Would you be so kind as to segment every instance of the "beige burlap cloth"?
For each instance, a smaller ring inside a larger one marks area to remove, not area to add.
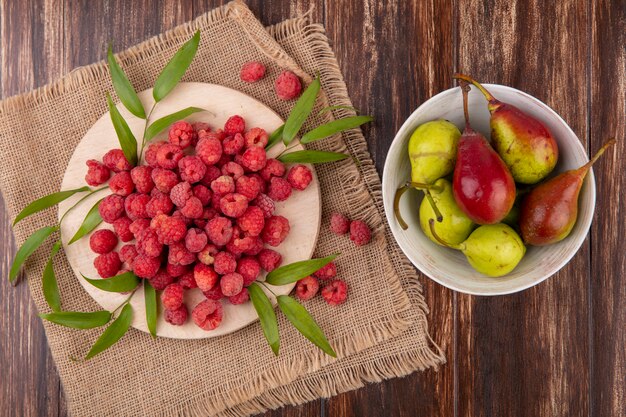
[[[102,415],[249,415],[286,404],[296,404],[354,389],[369,381],[378,381],[444,363],[445,358],[427,334],[426,305],[415,272],[394,242],[384,221],[379,179],[359,129],[316,144],[317,149],[348,151],[360,162],[349,160],[317,167],[323,197],[323,221],[315,256],[324,256],[337,251],[342,253],[338,263],[339,274],[350,284],[349,302],[333,310],[318,298],[305,304],[327,334],[339,357],[335,360],[321,353],[280,317],[281,355],[276,359],[265,342],[258,322],[225,337],[193,341],[153,338],[132,328],[115,346],[88,362],[74,362],[69,358],[83,356],[102,330],[72,330],[44,322],[49,345],[58,368],[71,415],[89,416]],[[310,24],[306,17],[290,20],[266,30],[245,5],[236,1],[128,50],[118,56],[138,91],[149,88],[168,59],[198,28],[202,36],[197,55],[184,80],[214,83],[238,89],[260,100],[285,117],[294,103],[277,100],[271,84],[283,67],[291,69],[307,81],[319,70],[327,103],[351,105],[333,53],[320,25]],[[106,65],[100,63],[77,69],[54,84],[0,103],[0,184],[11,218],[32,199],[57,191],[66,166],[75,146],[88,129],[106,111],[105,92],[112,90]],[[57,256],[55,267],[65,310],[89,311],[99,308],[78,283],[64,256]],[[359,249],[347,239],[328,232],[329,213],[340,210],[351,217],[363,219],[374,228],[373,242]],[[41,276],[51,243],[45,244],[27,263],[24,271],[38,310],[48,311],[41,290]],[[20,223],[14,230],[19,244],[38,227],[55,224],[56,212],[51,210]],[[259,59],[268,65],[267,77],[254,85],[240,82],[238,73],[242,63]],[[334,117],[349,115],[349,110],[336,110]]]

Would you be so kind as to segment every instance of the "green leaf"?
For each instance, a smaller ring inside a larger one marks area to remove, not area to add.
[[[282,136],[283,136],[283,141],[286,146],[294,139],[303,124],[310,114],[313,108],[320,89],[320,82],[319,77],[316,77],[302,94],[294,106],[285,124]]]
[[[138,277],[133,272],[128,272],[108,278],[102,279],[91,279],[81,274],[85,280],[95,287],[105,291],[120,293],[131,291],[137,287],[140,281]]]
[[[348,158],[349,155],[341,153],[312,150],[303,150],[301,151],[296,151],[281,155],[277,159],[284,163],[322,163],[338,161]]]
[[[108,52],[108,64],[112,81],[113,87],[124,106],[134,115],[145,120],[146,117],[144,108],[135,90],[122,69],[117,62],[113,54],[111,45],[109,45]]]
[[[111,119],[119,141],[122,150],[127,160],[134,166],[137,162],[137,141],[128,125],[113,102],[109,93],[107,92],[106,96],[109,108]]]
[[[61,304],[58,286],[57,283],[53,267],[53,257],[57,254],[61,247],[61,242],[57,241],[53,246],[50,256],[43,272],[42,283],[43,294],[46,301],[52,310],[55,312],[61,311]]]
[[[296,262],[279,267],[267,274],[265,282],[271,285],[283,285],[295,282],[317,271],[335,259],[339,254],[334,254],[327,257]]]
[[[278,356],[280,344],[278,326],[274,308],[271,302],[260,286],[253,282],[248,288],[249,295],[255,309],[259,317],[261,326],[265,337],[275,355]]]
[[[175,87],[182,77],[191,63],[196,53],[200,39],[200,31],[198,30],[191,39],[180,48],[164,68],[154,84],[153,92],[153,96],[156,102],[161,100]]]
[[[289,296],[282,295],[277,297],[279,307],[281,310],[298,331],[327,354],[333,357],[337,356],[335,352],[329,343],[324,334],[313,318],[301,304]]]
[[[325,107],[319,111],[318,115],[320,116],[330,111],[338,109],[345,109],[352,110],[357,113],[358,113],[358,109],[354,107],[345,105],[332,105],[334,106],[329,106]]]
[[[150,283],[148,279],[144,279],[144,290],[146,313],[146,319],[148,328],[153,338],[156,338],[157,310],[157,303],[156,292],[154,288]]]
[[[75,234],[71,239],[68,244],[68,246],[72,244],[95,229],[103,220],[99,213],[98,207],[102,199],[97,201],[87,214],[85,218],[79,228]]]
[[[14,226],[23,219],[31,215],[53,206],[63,201],[78,192],[90,191],[89,187],[85,186],[80,188],[58,192],[42,197],[34,201],[24,208],[16,217],[13,223]]]
[[[268,143],[265,148],[266,152],[270,149],[280,141],[282,137],[283,131],[285,126],[284,124],[279,127],[270,135],[268,139]]]
[[[108,323],[111,317],[111,313],[108,311],[102,310],[104,311],[88,312],[70,312],[66,311],[60,312],[55,312],[47,314],[38,314],[41,318],[63,326],[78,329],[89,329],[102,326]]]
[[[132,319],[132,308],[129,303],[126,303],[122,309],[119,316],[115,319],[97,340],[85,357],[86,361],[91,358],[102,352],[117,342],[129,329]]]
[[[163,117],[155,121],[148,127],[146,131],[144,140],[149,141],[165,129],[175,122],[183,119],[192,114],[198,112],[205,110],[200,108],[194,107],[188,107],[184,109],[169,115]]]
[[[349,117],[332,121],[322,125],[306,133],[299,141],[303,144],[308,143],[328,137],[345,130],[352,129],[374,120],[372,116],[352,116],[354,117]]]
[[[16,253],[9,275],[9,280],[12,281],[16,278],[22,265],[30,255],[32,255],[41,244],[54,232],[58,230],[58,226],[50,227],[52,226],[46,226],[36,231],[30,236],[26,240]]]

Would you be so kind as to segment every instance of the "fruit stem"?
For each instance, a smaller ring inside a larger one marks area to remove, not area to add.
[[[469,84],[465,81],[461,81],[460,86],[462,90],[463,98],[463,106],[465,121],[465,129],[471,129],[469,118],[468,103],[468,94],[470,90]]]
[[[429,219],[429,225],[431,233],[436,240],[441,244],[444,246],[454,249],[461,250],[461,251],[465,249],[465,245],[463,244],[459,244],[457,245],[451,244],[443,240],[436,232],[434,226],[434,219]]]
[[[584,168],[590,168],[599,158],[605,151],[607,148],[615,144],[616,143],[616,139],[615,138],[611,138],[604,143],[600,149],[599,149],[588,163],[584,165]]]
[[[462,74],[458,73],[456,74],[452,77],[458,80],[463,80],[467,82],[472,84],[477,87],[489,102],[498,102],[498,100],[487,90],[478,82],[469,76]]]
[[[425,197],[427,198],[436,216],[438,222],[442,222],[443,218],[442,214],[435,203],[430,192],[432,190],[424,190]]]
[[[393,208],[396,219],[399,224],[403,230],[407,230],[408,226],[402,217],[399,206],[401,197],[410,187],[406,184],[401,187],[397,189],[394,198],[394,204]]]
[[[393,208],[396,219],[403,230],[408,230],[408,225],[404,220],[401,214],[400,207],[400,201],[402,196],[408,189],[415,188],[423,191],[432,208],[435,213],[438,222],[443,222],[443,216],[433,199],[430,191],[442,192],[443,188],[438,186],[415,182],[408,182],[399,188],[398,188],[394,196],[394,203]]]

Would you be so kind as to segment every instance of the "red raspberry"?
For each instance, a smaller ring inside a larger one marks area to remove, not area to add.
[[[161,295],[161,301],[165,309],[171,310],[175,310],[183,305],[183,289],[181,285],[177,283],[172,283],[167,286],[163,291]]]
[[[264,248],[264,244],[261,238],[257,237],[253,239],[253,243],[250,247],[250,248],[244,251],[244,254],[247,255],[255,256],[259,254],[262,249]]]
[[[178,177],[176,173],[172,171],[160,168],[154,168],[152,172],[151,176],[156,188],[160,191],[164,193],[169,194],[173,187],[179,183]]]
[[[185,246],[189,251],[194,253],[198,253],[204,249],[207,244],[208,239],[203,230],[192,228],[187,231],[185,238]]]
[[[257,279],[260,273],[261,268],[260,264],[256,258],[250,256],[241,258],[237,264],[236,270],[243,278],[244,282],[244,286],[247,287]]]
[[[160,215],[161,221],[155,228],[159,241],[166,245],[170,245],[174,243],[179,242],[185,237],[187,230],[184,220],[179,217]],[[157,217],[154,218],[153,221],[158,218]]]
[[[174,206],[169,196],[157,190],[153,192],[151,198],[146,206],[146,212],[149,217],[153,218],[160,214],[169,215],[172,211]]]
[[[207,299],[196,305],[192,312],[192,319],[197,326],[207,331],[215,329],[221,324],[223,316],[223,307],[219,301],[211,300]]]
[[[319,283],[317,279],[311,276],[308,276],[299,280],[296,285],[295,296],[299,299],[303,301],[308,300],[312,298],[318,293],[319,287]]]
[[[196,133],[192,125],[187,122],[183,121],[178,121],[171,125],[169,132],[169,142],[174,145],[181,147],[182,149],[186,148],[192,144],[196,135]]]
[[[194,267],[193,275],[198,287],[201,291],[207,291],[213,288],[217,284],[219,277],[218,275],[212,267],[201,263],[197,263]]]
[[[259,194],[257,198],[250,204],[252,204],[260,208],[263,212],[265,218],[267,219],[273,216],[275,209],[275,203],[270,197],[265,194]]]
[[[257,256],[257,258],[263,270],[270,272],[279,267],[282,262],[282,256],[277,252],[271,249],[265,249],[267,248],[261,250]]]
[[[207,291],[203,291],[204,296],[208,299],[210,300],[214,300],[218,301],[224,297],[224,296],[219,285],[215,285],[213,288]]]
[[[271,178],[275,176],[277,177],[281,177],[285,174],[286,170],[285,165],[277,159],[271,158],[267,159],[265,167],[259,172],[261,176],[264,181],[270,181]]]
[[[173,325],[179,326],[184,325],[187,320],[188,316],[188,312],[187,308],[183,303],[178,309],[172,310],[166,309],[164,312],[164,317],[165,321]]]
[[[223,149],[223,153],[226,155],[235,155],[239,153],[243,149],[244,145],[244,138],[239,132],[233,136],[226,137],[222,143]]]
[[[217,193],[213,193],[210,204],[210,208],[214,209],[218,214],[223,214],[221,213],[220,202],[222,197],[223,196]]]
[[[108,167],[101,163],[96,160],[91,159],[86,162],[88,169],[85,179],[86,183],[91,186],[97,186],[102,184],[106,182],[110,177],[110,171]],[[242,146],[243,144],[243,137],[242,139]]]
[[[215,255],[219,252],[216,246],[212,244],[207,244],[198,254],[198,260],[202,263],[206,265],[211,265],[214,263],[214,259]]]
[[[233,296],[228,297],[229,302],[234,305],[239,305],[243,304],[248,301],[250,300],[248,290],[247,288],[243,288],[242,291],[237,294]]]
[[[255,172],[260,171],[266,164],[267,157],[265,149],[261,147],[253,147],[246,149],[241,158],[241,165],[250,171]]]
[[[188,251],[182,242],[177,242],[170,245],[169,244],[168,263],[180,265],[189,265],[193,263],[196,258],[195,254]]]
[[[133,220],[140,218],[148,218],[147,209],[147,205],[151,199],[150,195],[144,194],[133,193],[127,197],[124,204],[127,216]]]
[[[121,261],[127,264],[132,268],[135,259],[138,254],[135,244],[126,244],[121,247],[119,254]]]
[[[303,165],[299,164],[292,167],[289,171],[287,175],[287,180],[292,187],[296,189],[301,191],[306,189],[311,182],[313,177],[310,169]]]
[[[103,161],[104,165],[114,172],[128,171],[133,167],[126,158],[122,150],[120,149],[112,149],[106,153],[103,157]]]
[[[211,199],[212,194],[208,187],[205,186],[201,184],[194,185],[192,191],[194,196],[198,198],[201,202],[203,206],[204,206],[208,205]]]
[[[102,254],[97,256],[94,261],[94,265],[99,275],[103,278],[109,278],[115,276],[119,271],[122,265],[121,261],[117,252],[108,252],[110,253]]]
[[[157,142],[151,143],[148,147],[145,152],[145,161],[149,166],[154,168],[158,167],[157,153],[159,149],[162,145],[166,143],[165,141],[159,141]]]
[[[199,157],[195,156],[185,156],[178,162],[179,172],[180,176],[183,181],[187,181],[191,183],[196,183],[201,181],[206,173],[206,166]]]
[[[241,230],[248,233],[248,235],[253,236],[259,236],[263,229],[265,222],[263,211],[259,207],[253,206],[249,206],[246,210],[242,216],[237,219],[237,223]]]
[[[264,129],[257,127],[253,127],[250,131],[246,132],[245,137],[245,145],[247,149],[254,146],[262,147],[263,148],[267,145],[269,137],[267,133]]]
[[[190,271],[181,276],[178,280],[178,283],[185,289],[190,289],[197,288],[198,286],[196,282],[194,276],[194,272]]]
[[[341,304],[346,301],[348,288],[346,282],[339,280],[333,280],[323,288],[321,292],[322,296],[329,305],[336,306]]]
[[[141,165],[133,168],[130,173],[133,182],[138,192],[146,194],[150,193],[154,187],[154,182],[151,176],[153,168],[145,165]]]
[[[230,161],[223,165],[221,169],[222,175],[224,175],[231,176],[235,181],[245,174],[242,166],[234,162]]]
[[[331,216],[330,224],[330,228],[334,233],[338,235],[342,235],[348,232],[350,222],[348,218],[344,215],[335,211]]]
[[[289,198],[292,192],[292,188],[289,182],[283,178],[279,177],[272,177],[269,183],[269,187],[267,195],[275,201],[284,201]]]
[[[202,217],[204,210],[202,203],[197,197],[193,196],[186,201],[185,206],[180,209],[181,213],[186,217],[192,219],[198,219]]]
[[[156,276],[159,269],[162,260],[158,257],[152,257],[142,254],[138,254],[133,263],[133,272],[139,277],[149,279]],[[154,284],[151,280],[151,283],[155,289],[160,289]],[[174,279],[170,277],[172,280]]]
[[[217,253],[214,258],[214,262],[213,267],[216,273],[222,275],[231,273],[235,272],[237,266],[237,262],[233,254],[223,251]]]
[[[166,265],[166,269],[167,273],[173,277],[180,277],[184,275],[185,274],[190,272],[190,267],[185,265],[178,265],[167,263]]]
[[[291,71],[285,70],[279,76],[276,80],[274,85],[276,93],[279,98],[283,100],[289,100],[293,99],[297,97],[301,94],[302,88],[302,84],[299,78]]]
[[[210,241],[217,246],[223,246],[227,244],[231,239],[233,233],[233,229],[232,224],[230,220],[226,218],[221,216],[217,216],[209,221],[205,227],[205,231]]]
[[[226,246],[228,251],[235,255],[240,255],[249,250],[255,245],[255,237],[252,237],[245,234],[238,226],[233,226],[233,235],[230,242]]]
[[[271,216],[266,222],[263,230],[261,234],[261,237],[265,243],[275,247],[280,245],[287,236],[289,232],[290,228],[289,222],[285,217],[281,216]]]
[[[171,200],[176,206],[180,207],[184,207],[187,201],[193,194],[191,186],[189,182],[180,182],[172,188],[169,195]]]
[[[105,223],[112,223],[123,215],[124,211],[124,198],[118,195],[113,194],[105,197],[100,203],[98,207],[99,213]]]
[[[358,220],[353,220],[350,224],[350,239],[358,246],[362,246],[367,244],[371,239],[371,232],[369,228],[365,222]]]
[[[249,173],[248,176],[257,180],[258,183],[260,188],[260,193],[266,193],[266,183],[263,179],[259,173]]]
[[[211,131],[208,130],[204,132],[199,132],[199,140],[206,138],[209,138],[216,139],[220,142],[224,140],[227,135],[226,134],[222,129],[218,129],[214,131]]]
[[[235,155],[234,154],[233,161],[241,165],[243,155],[240,153]]]
[[[237,163],[239,163],[235,158],[230,156],[230,155],[223,154],[219,161],[214,165],[218,166],[220,168],[232,160]]]
[[[186,218],[188,217],[184,216],[180,210],[176,210],[172,213],[172,217],[176,217],[182,219],[186,226],[190,226],[194,223],[194,219]]]
[[[174,277],[171,276],[165,269],[161,268],[149,279],[150,283],[155,290],[160,291],[164,290],[167,286],[174,282]]]
[[[178,166],[178,162],[184,157],[181,147],[171,144],[167,143],[158,148],[157,155],[157,162],[160,167],[166,169],[174,169]]]
[[[257,178],[243,175],[238,178],[235,183],[236,187],[235,188],[237,193],[244,195],[247,199],[251,201],[257,197],[260,191],[261,187]]]
[[[240,194],[236,193],[231,193],[222,197],[220,201],[220,208],[223,214],[230,217],[237,218],[244,214],[248,206],[248,201],[246,197]]]
[[[243,65],[240,71],[240,79],[245,82],[252,83],[262,79],[265,75],[266,68],[264,64],[258,61],[250,61]]]
[[[150,220],[146,219],[137,219],[132,222],[129,228],[129,229],[136,239],[141,233],[141,232],[150,226]]]
[[[98,254],[105,254],[111,252],[117,245],[118,241],[118,237],[110,230],[106,229],[102,229],[94,232],[90,237],[90,247],[92,251]]]
[[[243,277],[238,273],[230,273],[223,276],[220,280],[220,287],[223,294],[228,297],[233,296],[241,292],[243,288]]]
[[[139,236],[137,240],[136,246],[139,253],[152,257],[158,257],[163,250],[163,246],[162,242],[160,242],[156,232],[152,229],[148,228],[143,231]]]
[[[217,216],[217,212],[212,208],[210,207],[205,207],[202,214],[201,218],[197,219],[194,220],[194,225],[199,228],[204,229],[209,220]]]
[[[223,175],[215,179],[211,184],[211,189],[215,194],[219,195],[223,195],[231,193],[235,191],[235,187],[234,180],[231,176]]]
[[[127,242],[131,241],[134,237],[133,233],[130,230],[130,226],[132,222],[128,217],[122,216],[113,222],[113,227],[115,232],[119,238],[123,242]]]
[[[234,115],[229,118],[226,122],[224,126],[224,133],[227,135],[234,135],[238,133],[243,134],[245,130],[245,122],[242,117],[238,115]]]
[[[313,274],[316,277],[323,280],[327,280],[335,277],[337,273],[337,271],[336,266],[334,262],[331,262],[321,268]]]
[[[198,134],[201,131],[210,132],[211,130],[210,126],[208,123],[202,122],[195,122],[191,124],[193,128]]]
[[[222,156],[222,145],[220,141],[215,137],[203,136],[199,141],[196,147],[196,153],[200,158],[206,165],[212,165],[218,162]]]

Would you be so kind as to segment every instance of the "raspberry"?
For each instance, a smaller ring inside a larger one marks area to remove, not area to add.
[[[159,147],[157,154],[157,162],[160,167],[166,169],[173,169],[177,167],[179,162],[183,157],[183,152],[180,146],[167,143]]]
[[[267,195],[275,201],[284,201],[289,198],[292,192],[292,188],[289,182],[283,178],[279,177],[272,177],[269,183],[269,187]]]
[[[222,129],[218,129],[214,131],[212,131],[208,130],[203,132],[199,132],[198,134],[198,138],[199,140],[207,138],[215,139],[221,142],[225,139],[227,135],[226,134]]]
[[[105,223],[112,223],[123,215],[124,211],[124,198],[118,195],[113,194],[105,197],[100,203],[98,207],[99,213]]]
[[[119,252],[119,254],[121,261],[127,264],[132,268],[135,259],[138,254],[135,244],[127,244],[122,246]]]
[[[122,265],[118,252],[110,252],[105,254],[102,254],[96,257],[94,261],[94,265],[99,275],[103,278],[109,278],[115,276],[119,271]]]
[[[217,216],[209,221],[205,227],[205,231],[210,241],[217,246],[223,246],[227,244],[231,239],[233,232],[232,224],[230,220],[226,218],[221,216]]]
[[[157,190],[153,192],[151,198],[146,206],[146,213],[149,217],[153,218],[160,214],[170,215],[174,206],[169,196]]]
[[[270,272],[279,267],[282,262],[282,256],[277,252],[271,249],[264,248],[258,253],[257,258],[261,266],[261,268],[267,272]]]
[[[114,172],[129,171],[132,167],[121,149],[112,149],[106,153],[103,157],[103,161],[104,165]]]
[[[223,165],[221,169],[222,175],[224,175],[231,176],[235,181],[245,174],[242,166],[234,162],[230,161]]]
[[[178,162],[179,172],[180,176],[183,181],[187,181],[191,183],[196,183],[202,180],[206,172],[206,166],[199,157],[195,156],[185,156]]]
[[[156,188],[160,191],[164,193],[169,194],[172,189],[175,185],[179,183],[178,177],[176,173],[172,171],[160,168],[155,168],[152,172],[151,176]]]
[[[243,149],[244,145],[244,138],[239,132],[233,136],[226,137],[222,143],[223,149],[223,153],[227,155],[235,155],[239,153]]]
[[[177,242],[170,245],[169,244],[168,262],[172,264],[181,265],[189,265],[193,263],[196,258],[195,254],[188,251],[182,242]]]
[[[202,263],[206,265],[212,265],[214,262],[214,256],[217,254],[218,250],[216,246],[212,244],[207,244],[198,254],[198,260]]]
[[[245,196],[248,200],[252,200],[256,198],[260,191],[261,187],[257,178],[243,175],[236,179],[235,186],[236,192]]]
[[[231,273],[235,272],[237,266],[237,262],[235,258],[232,253],[222,251],[217,253],[214,258],[214,262],[213,267],[216,273],[222,275]]]
[[[266,183],[263,179],[259,173],[252,173],[247,175],[250,177],[256,179],[259,185],[260,191],[260,193],[266,193]]]
[[[161,301],[165,309],[174,310],[178,309],[179,307],[183,305],[183,289],[181,285],[177,283],[172,283],[167,286],[163,291],[161,295]]]
[[[223,214],[230,217],[237,218],[244,214],[248,206],[248,201],[246,197],[240,194],[236,193],[230,193],[221,198],[220,203],[220,208]]]
[[[322,296],[329,305],[336,306],[341,304],[346,301],[348,288],[346,282],[339,280],[333,280],[323,288],[321,292]]]
[[[272,158],[267,159],[265,167],[259,172],[264,181],[270,181],[271,178],[275,176],[278,177],[282,177],[285,173],[286,169],[284,164],[276,159]]]
[[[181,241],[185,237],[187,230],[184,220],[179,217],[161,215],[154,218],[153,223],[158,218],[162,219],[155,229],[158,236],[159,241],[164,244],[169,245]]]
[[[264,64],[258,61],[250,61],[243,65],[240,71],[240,79],[245,82],[252,83],[262,79],[265,75],[266,68]]]
[[[97,186],[102,184],[106,182],[110,177],[110,171],[108,167],[101,163],[96,160],[91,159],[86,162],[88,169],[85,179],[86,183],[91,186]],[[242,146],[243,144],[243,137],[242,139]]]
[[[176,217],[180,219],[184,222],[186,226],[191,226],[195,220],[185,217],[180,210],[176,210],[172,213],[172,217]]]
[[[287,176],[287,180],[292,187],[296,189],[301,191],[306,189],[312,180],[312,173],[310,169],[303,165],[299,164],[294,166],[288,171]]]
[[[228,297],[233,296],[237,294],[242,291],[243,287],[243,277],[238,273],[230,273],[223,276],[220,280],[220,287],[223,294]]]
[[[154,168],[158,167],[157,154],[158,151],[161,146],[167,142],[162,141],[151,143],[148,147],[145,152],[145,161],[149,166]]]
[[[317,279],[311,276],[308,276],[299,280],[296,285],[295,296],[299,299],[303,301],[308,300],[312,298],[318,293],[319,287],[319,283]]]
[[[238,133],[243,134],[245,130],[245,122],[242,117],[238,115],[234,115],[229,118],[226,122],[224,126],[224,133],[227,135],[234,135]]]
[[[248,290],[247,288],[243,288],[239,293],[233,296],[228,297],[229,302],[234,305],[239,305],[243,304],[248,301],[250,300]]]
[[[191,124],[194,130],[198,133],[201,131],[210,132],[210,126],[208,123],[202,122],[196,122]]]
[[[253,242],[249,249],[245,250],[243,254],[248,255],[254,256],[258,255],[263,248],[264,248],[264,244],[261,238],[257,237],[253,239]]]
[[[153,275],[154,276],[148,279],[150,283],[155,290],[160,291],[164,290],[167,286],[174,282],[174,277],[171,276],[165,269],[161,268]]]
[[[355,220],[350,223],[350,239],[358,246],[362,246],[370,242],[371,236],[371,232],[369,228],[365,222],[359,220]]]
[[[139,253],[146,255],[150,257],[158,257],[163,250],[163,246],[162,242],[160,242],[156,232],[152,229],[148,228],[143,231],[139,236],[137,240],[136,246]]]
[[[217,301],[224,297],[224,296],[219,285],[216,285],[211,289],[207,291],[203,291],[204,296],[208,299],[211,300],[215,300]]]
[[[111,252],[117,245],[118,241],[118,237],[110,230],[106,229],[102,229],[94,232],[90,237],[89,244],[92,251],[98,254],[105,254]]]
[[[127,197],[124,204],[127,216],[133,220],[141,218],[148,218],[147,209],[147,205],[151,198],[148,194],[143,194],[133,193]]]
[[[237,226],[233,226],[233,235],[230,242],[226,246],[228,251],[235,255],[240,255],[249,250],[255,245],[255,238],[247,235]]]
[[[133,271],[138,277],[145,278],[149,279],[156,276],[159,269],[162,260],[158,257],[152,257],[142,254],[138,254],[133,263]],[[151,283],[155,289],[164,289],[162,288],[158,288],[151,280]],[[174,279],[170,277],[172,280]]]
[[[183,303],[178,309],[172,310],[166,309],[164,312],[164,317],[165,321],[173,325],[179,326],[184,325],[187,320],[188,316],[188,312],[187,308]]]
[[[260,171],[266,164],[267,156],[264,148],[260,147],[251,147],[246,150],[243,154],[241,158],[241,165],[250,171],[255,172]]]
[[[219,301],[211,300],[207,299],[196,305],[192,312],[192,319],[197,326],[207,331],[217,328],[221,323],[223,316],[223,307]]]
[[[321,268],[313,274],[316,277],[323,280],[327,280],[335,277],[337,273],[337,271],[336,266],[334,262],[331,262]]]
[[[210,207],[205,207],[202,214],[201,218],[197,219],[194,220],[194,225],[199,228],[204,229],[209,220],[217,216],[217,212],[212,208]]]
[[[194,272],[190,271],[181,276],[178,280],[178,283],[185,289],[190,289],[197,288],[198,286],[196,282],[194,276]]]
[[[167,273],[173,277],[180,277],[190,272],[190,270],[189,266],[183,265],[178,265],[167,263],[166,265],[166,269]]]
[[[186,182],[181,182],[174,186],[171,190],[169,195],[171,200],[176,206],[180,207],[184,207],[187,201],[193,194],[192,189],[190,183],[185,181]]]
[[[248,235],[253,236],[259,236],[263,229],[265,223],[264,214],[262,210],[258,207],[254,206],[249,206],[246,210],[242,216],[237,219],[237,223],[241,230],[248,233]]]
[[[192,228],[187,231],[185,238],[185,246],[190,252],[197,253],[203,250],[207,244],[208,239],[203,230]]]
[[[199,141],[196,147],[196,153],[200,158],[206,165],[212,165],[218,162],[222,156],[222,144],[217,138],[208,136],[203,136]]]
[[[211,208],[217,212],[215,213],[221,214],[220,202],[222,197],[222,195],[215,193],[213,193],[210,204],[210,208]]]
[[[350,222],[348,218],[344,215],[335,211],[331,216],[330,224],[330,228],[334,233],[338,235],[342,235],[348,232]]]
[[[267,133],[264,129],[258,127],[254,127],[245,134],[245,144],[246,148],[249,148],[255,146],[264,148],[267,145],[269,137]]]
[[[204,206],[208,205],[211,199],[212,194],[208,187],[205,186],[200,184],[194,185],[192,191],[194,196],[198,198],[201,202],[203,206]]]
[[[186,201],[185,206],[180,209],[181,213],[186,217],[192,219],[198,219],[202,217],[204,210],[202,203],[197,197],[193,196]]]
[[[302,84],[299,78],[292,72],[286,70],[281,73],[276,80],[274,85],[276,93],[279,98],[283,100],[289,100],[293,99],[297,97],[301,94],[302,88]]]
[[[141,165],[133,168],[130,172],[132,180],[138,192],[146,194],[150,193],[154,187],[154,182],[151,176],[153,168],[145,165]]]
[[[244,282],[243,286],[247,287],[256,280],[260,273],[261,267],[259,262],[253,257],[242,257],[237,264],[236,270],[243,278]]]
[[[223,175],[215,179],[211,184],[211,189],[215,194],[219,195],[223,195],[231,193],[235,191],[235,187],[234,180],[231,176]]]
[[[290,228],[289,222],[285,217],[281,216],[271,216],[266,222],[263,230],[261,234],[261,237],[265,243],[275,247],[280,245],[287,236],[289,232]]]
[[[134,237],[133,233],[130,230],[130,226],[132,222],[128,217],[122,216],[113,222],[113,227],[115,232],[119,238],[123,242],[127,242],[131,241]]]
[[[265,194],[259,194],[257,198],[250,203],[260,208],[263,212],[265,218],[267,219],[273,216],[275,209],[275,203],[270,197]]]
[[[218,275],[212,267],[201,263],[197,263],[194,267],[193,273],[195,281],[198,287],[202,291],[207,291],[213,288],[217,284],[219,277]]]
[[[187,122],[183,121],[178,121],[171,125],[169,132],[169,142],[174,145],[181,147],[182,149],[186,148],[192,144],[196,135],[196,133],[192,125]]]
[[[132,222],[129,228],[129,229],[136,239],[140,235],[142,231],[150,227],[150,220],[146,219],[137,219]]]

